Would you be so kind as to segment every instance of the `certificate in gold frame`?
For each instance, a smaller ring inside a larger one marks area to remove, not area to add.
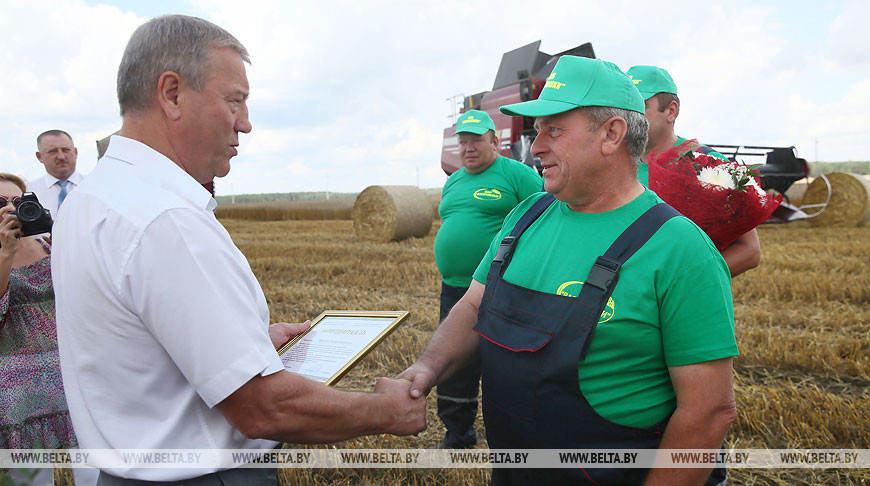
[[[318,349],[324,349],[313,341],[318,338],[315,330],[325,328],[341,331],[345,329],[349,335],[363,334],[358,338],[350,339],[346,342],[329,346],[333,354],[329,357],[332,361],[323,366],[318,363],[314,366],[321,373],[315,375],[298,372],[302,375],[330,386],[336,383],[373,349],[379,344],[408,317],[409,311],[392,311],[326,310],[314,319],[307,331],[284,344],[278,352],[287,369],[295,372],[287,362],[291,359],[295,359],[294,366],[300,366],[298,355],[294,357],[287,352],[303,340],[306,352],[312,348],[316,354]],[[317,361],[319,357],[307,355],[300,359]],[[340,355],[337,359],[335,353]]]

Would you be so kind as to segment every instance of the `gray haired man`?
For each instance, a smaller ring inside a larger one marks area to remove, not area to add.
[[[118,95],[123,125],[94,171],[66,201],[64,217],[55,225],[55,252],[52,265],[56,294],[61,366],[73,423],[82,449],[267,449],[279,441],[299,443],[333,442],[372,433],[413,434],[425,428],[425,400],[410,398],[408,381],[379,379],[372,393],[341,392],[284,370],[275,348],[306,329],[306,324],[270,323],[266,299],[247,262],[213,214],[216,202],[201,185],[228,173],[242,133],[251,132],[247,103],[249,88],[245,67],[249,54],[236,38],[216,25],[197,18],[175,15],[155,18],[137,29],[128,43],[118,73]],[[277,484],[276,469],[243,468],[223,470],[180,466],[176,468],[106,468],[100,473],[101,484],[138,484],[142,481],[183,482],[187,484]]]

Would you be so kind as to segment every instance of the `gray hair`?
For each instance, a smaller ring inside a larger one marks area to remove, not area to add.
[[[648,137],[649,123],[644,114],[630,110],[611,107],[592,106],[583,108],[584,112],[592,122],[592,130],[596,130],[605,122],[611,118],[618,117],[624,119],[627,125],[627,133],[625,139],[626,146],[633,162],[637,165],[646,148]]]
[[[176,72],[196,90],[200,91],[204,87],[209,61],[209,50],[214,47],[230,47],[237,51],[245,62],[250,63],[248,51],[234,36],[222,28],[203,19],[180,15],[167,15],[152,19],[138,28],[132,35],[125,50],[119,67],[117,79],[117,91],[121,115],[130,112],[145,112],[150,105],[160,76],[167,71]]]

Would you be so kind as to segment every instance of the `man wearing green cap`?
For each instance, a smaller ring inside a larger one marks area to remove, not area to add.
[[[462,114],[457,121],[455,133],[458,138],[460,159],[463,166],[448,179],[443,188],[439,212],[442,222],[434,243],[436,263],[442,276],[442,286],[440,300],[440,321],[446,317],[453,306],[467,291],[473,273],[487,249],[491,240],[501,227],[505,217],[518,203],[540,190],[542,183],[541,178],[531,167],[500,155],[493,121],[485,111],[471,110]],[[474,424],[477,413],[480,376],[480,364],[476,360],[437,386],[438,414],[447,429],[440,448],[467,448],[476,444],[477,437]]]
[[[645,101],[645,115],[649,123],[649,139],[638,170],[638,179],[648,187],[648,167],[646,163],[651,152],[661,153],[688,140],[675,134],[674,124],[680,110],[680,103],[675,83],[669,73],[664,69],[654,66],[639,65],[631,68],[627,72]],[[721,252],[727,264],[732,278],[759,265],[761,257],[760,243],[757,230],[753,229],[740,237]],[[725,156],[703,145],[699,150],[706,154],[727,161]]]
[[[482,362],[483,412],[490,449],[718,449],[736,413],[732,385],[732,357],[737,355],[728,269],[707,235],[637,181],[637,163],[646,145],[648,127],[642,98],[630,79],[611,62],[562,55],[537,100],[501,107],[503,114],[535,117],[538,134],[531,152],[542,161],[545,194],[530,197],[511,211],[476,271],[468,291],[441,324],[421,357],[399,376],[412,381],[411,397],[421,396],[478,354]],[[493,484],[701,484],[711,476],[711,469],[592,468],[571,467],[561,469],[493,468]]]

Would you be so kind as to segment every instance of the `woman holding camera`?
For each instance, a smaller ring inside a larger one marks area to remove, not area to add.
[[[0,173],[0,284],[0,391],[0,449],[49,449],[75,447],[76,442],[64,394],[60,368],[55,320],[54,292],[52,287],[49,243],[35,237],[22,237],[21,224],[13,212],[26,187],[22,179],[12,174]],[[51,468],[42,471],[51,473]]]

